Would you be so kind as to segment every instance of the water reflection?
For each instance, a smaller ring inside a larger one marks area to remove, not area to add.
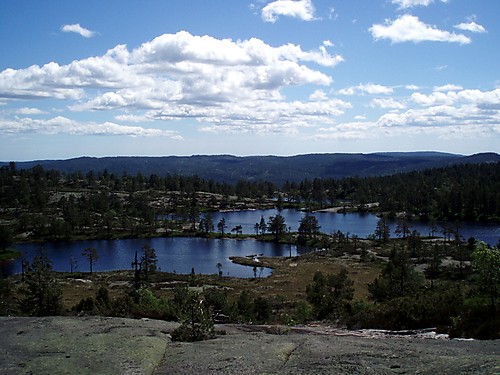
[[[77,271],[87,271],[90,267],[81,253],[87,247],[95,247],[101,257],[95,265],[95,271],[104,271],[122,269],[130,269],[136,251],[140,252],[143,246],[147,244],[156,250],[159,268],[164,271],[187,274],[193,267],[196,273],[211,274],[218,274],[217,263],[222,263],[222,274],[240,277],[254,277],[253,268],[234,264],[229,260],[229,256],[247,256],[255,254],[263,254],[267,256],[293,256],[304,251],[295,246],[261,242],[251,240],[247,241],[175,237],[171,238],[137,239],[128,239],[109,241],[102,240],[67,242],[50,242],[42,245],[53,263],[54,269],[58,271],[70,271],[70,260],[73,256],[77,261]],[[287,227],[293,231],[297,231],[299,223],[306,213],[289,209],[279,211],[272,210],[254,210],[213,213],[213,221],[215,226],[220,219],[225,218],[228,231],[241,224],[243,233],[250,234],[256,233],[254,227],[263,216],[266,223],[271,215],[283,214]],[[364,238],[373,234],[379,218],[373,214],[340,214],[327,212],[325,213],[314,213],[318,220],[322,232],[330,234],[339,231]],[[462,238],[474,237],[493,246],[497,244],[500,238],[500,226],[496,224],[466,223],[458,223],[458,229]],[[13,262],[0,264],[0,272],[5,275],[21,272],[21,260]],[[16,245],[29,260],[35,255],[41,244],[28,243]],[[410,222],[411,230],[416,230],[422,235],[429,235],[433,229],[429,224],[418,222]],[[397,225],[397,220],[389,221],[392,237]],[[437,234],[442,235],[441,229],[444,223],[436,223]],[[262,272],[262,276],[268,276],[271,271],[267,269]]]
[[[253,268],[232,263],[228,258],[232,256],[249,256],[257,254],[262,254],[266,256],[293,256],[297,254],[296,246],[254,241],[244,241],[228,239],[218,239],[214,240],[199,238],[172,237],[168,238],[106,240],[99,240],[64,242],[48,242],[43,244],[43,248],[48,257],[52,260],[54,271],[70,271],[71,267],[70,261],[72,257],[77,260],[76,270],[87,272],[89,268],[88,260],[82,256],[83,250],[88,247],[94,247],[100,256],[94,267],[95,272],[123,269],[130,269],[136,251],[140,254],[142,247],[147,244],[156,250],[158,261],[158,267],[161,271],[188,274],[194,267],[195,273],[208,274],[218,274],[217,263],[221,263],[223,275],[242,277],[254,277]],[[16,246],[24,255],[27,260],[31,260],[39,251],[41,244],[33,243],[24,243]],[[15,261],[1,265],[0,269],[3,275],[8,275],[21,272],[21,258]],[[263,277],[270,275],[271,269],[258,270]]]
[[[365,238],[373,234],[379,219],[375,214],[367,213],[353,213],[345,214],[329,212],[316,212],[311,214],[316,216],[321,227],[320,231],[329,234],[339,231],[360,237]],[[293,231],[297,231],[300,221],[306,214],[305,212],[289,209],[280,210],[276,209],[270,209],[266,210],[254,210],[223,212],[213,213],[213,221],[215,226],[220,219],[225,219],[229,231],[237,225],[242,225],[243,233],[250,234],[255,233],[254,225],[260,221],[262,216],[267,223],[270,216],[275,216],[280,213],[285,219],[286,225]],[[500,225],[493,223],[459,222],[461,223],[451,223],[452,227],[458,228],[461,237],[465,239],[472,237],[485,242],[493,246],[497,244],[500,239]],[[428,223],[416,221],[412,221],[409,223],[411,230],[417,230],[421,235],[426,236],[432,232],[432,225]],[[437,234],[442,236],[442,228],[445,226],[450,226],[450,223],[436,222]],[[391,232],[391,236],[394,237],[394,232],[398,224],[397,220],[389,220],[389,224]]]

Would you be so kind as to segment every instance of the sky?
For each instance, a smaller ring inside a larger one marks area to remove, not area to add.
[[[350,153],[436,151],[468,155],[481,152],[500,152],[500,0],[105,0],[1,0],[0,11],[0,161],[63,159],[84,156],[148,156],[229,154],[234,155],[287,155],[346,152]]]

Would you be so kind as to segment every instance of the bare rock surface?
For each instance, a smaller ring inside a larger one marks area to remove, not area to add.
[[[151,374],[162,358],[169,340],[168,330],[175,325],[164,322],[152,320],[138,320],[115,318],[91,317],[80,318],[74,317],[58,317],[28,318],[15,317],[11,318],[0,318],[0,374],[34,374],[38,375],[51,374]]]
[[[393,335],[378,331],[344,331],[323,326],[290,328],[286,327],[233,325],[216,326],[227,333],[212,340],[194,343],[178,343],[170,341],[170,332],[178,325],[161,321],[92,317],[78,318],[74,317],[16,318],[0,318],[0,374],[246,374],[500,374],[500,341],[473,341],[440,339],[425,335]]]
[[[327,327],[282,329],[274,327],[250,326],[227,326],[229,333],[216,339],[199,343],[173,343],[168,346],[162,365],[157,369],[156,374],[500,374],[500,341],[470,341],[417,337],[413,335],[392,335],[380,332],[363,331],[355,332],[331,329]]]

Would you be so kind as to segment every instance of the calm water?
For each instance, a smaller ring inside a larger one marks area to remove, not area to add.
[[[194,267],[195,273],[210,274],[218,274],[217,263],[221,263],[223,275],[242,277],[254,277],[253,268],[232,263],[229,259],[230,256],[248,256],[256,254],[263,254],[267,256],[285,256],[298,254],[296,246],[252,241],[242,241],[226,239],[222,240],[218,239],[213,240],[198,238],[171,237],[169,238],[139,239],[101,240],[64,242],[48,242],[43,245],[44,251],[52,261],[54,270],[59,271],[70,271],[70,260],[73,256],[77,261],[77,271],[87,272],[89,268],[88,260],[81,255],[85,248],[92,247],[98,251],[99,258],[93,267],[94,271],[106,271],[124,269],[131,269],[136,250],[140,258],[142,247],[146,244],[155,249],[158,260],[157,266],[161,271],[189,274]],[[24,243],[16,246],[25,256],[29,260],[40,251],[41,244],[31,243]],[[18,258],[15,262],[0,265],[2,274],[9,275],[21,272],[21,262]],[[257,268],[257,276],[264,277],[270,275],[271,270]]]
[[[344,214],[325,212],[318,212],[313,214],[316,216],[321,227],[319,231],[330,234],[339,231],[346,233],[354,234],[361,238],[365,238],[374,233],[377,223],[379,219],[376,215],[367,213],[366,214],[354,213]],[[293,231],[297,231],[300,221],[306,214],[300,211],[289,209],[279,210],[273,209],[271,210],[254,210],[231,212],[222,212],[213,214],[213,220],[215,227],[221,218],[225,218],[227,227],[226,231],[229,231],[237,225],[242,225],[243,233],[251,234],[255,233],[254,226],[262,216],[267,223],[269,217],[280,214],[285,218],[286,224]],[[470,223],[462,222],[458,224],[459,234],[464,238],[474,237],[493,246],[497,244],[500,238],[500,225],[496,224]],[[430,225],[416,221],[410,223],[411,230],[416,230],[422,235],[429,235],[431,231]],[[397,220],[392,220],[388,222],[391,229],[391,236],[395,237],[394,231],[397,225]],[[443,224],[438,222],[436,235],[442,236],[442,228]],[[454,228],[458,225],[453,225]]]
[[[78,264],[77,271],[89,271],[88,261],[80,255],[87,246],[96,248],[100,256],[94,268],[97,272],[121,269],[130,269],[136,251],[140,253],[143,246],[147,244],[156,250],[159,268],[163,271],[187,274],[194,268],[196,273],[213,274],[219,272],[215,265],[221,262],[223,274],[240,277],[254,277],[253,268],[234,264],[229,260],[229,256],[247,256],[255,254],[264,254],[270,256],[296,255],[298,250],[295,246],[251,241],[246,241],[174,237],[175,238],[129,239],[108,241],[104,240],[48,243],[43,244],[46,253],[53,262],[54,269],[58,271],[70,271],[70,257],[76,257]],[[254,234],[254,226],[263,216],[266,223],[271,215],[283,214],[287,226],[293,231],[297,230],[301,219],[306,213],[289,209],[280,211],[273,210],[255,210],[215,213],[212,218],[215,226],[221,218],[225,218],[228,233],[237,225],[242,225],[243,233]],[[313,213],[318,219],[322,232],[331,233],[339,231],[364,238],[374,233],[378,217],[372,214],[361,214]],[[491,245],[496,245],[500,238],[500,226],[496,224],[460,223],[458,227],[462,238],[474,237]],[[27,244],[18,244],[17,248],[30,260],[42,245],[29,243]],[[21,270],[20,260],[6,264],[0,265],[0,272],[5,275],[17,273]],[[428,235],[432,229],[424,223],[413,222],[410,227],[423,235]],[[267,276],[271,273],[268,269],[257,270],[258,275]],[[392,237],[397,224],[395,220],[390,223]],[[437,222],[437,234],[441,235],[442,226]]]

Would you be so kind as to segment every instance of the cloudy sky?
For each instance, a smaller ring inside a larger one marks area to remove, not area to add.
[[[430,150],[464,154],[500,150],[500,0],[189,0],[93,0],[77,1],[1,0],[0,7],[0,160],[64,159],[81,156],[230,154],[237,155],[291,155],[308,153],[402,151]]]

